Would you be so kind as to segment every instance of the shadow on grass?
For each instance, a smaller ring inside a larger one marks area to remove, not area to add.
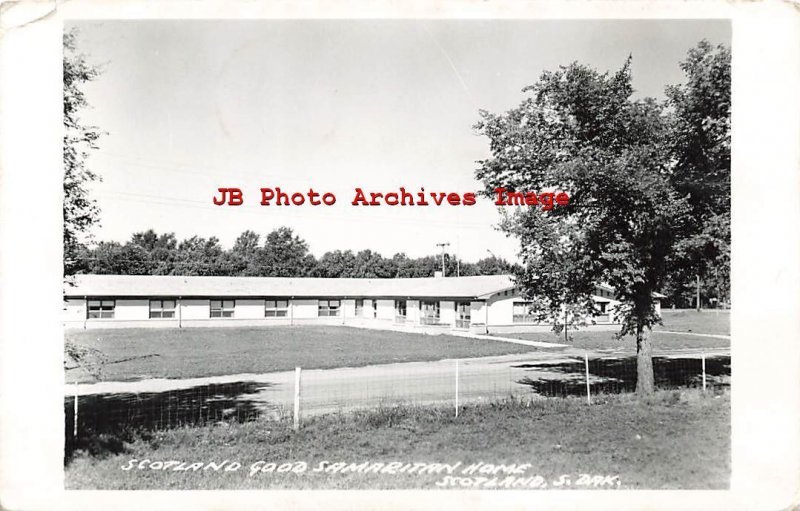
[[[538,374],[534,377],[526,376],[516,382],[528,386],[535,392],[544,396],[555,397],[586,395],[586,381],[584,361],[567,362],[517,365],[512,367],[533,370]],[[635,391],[637,381],[636,356],[631,357],[605,358],[589,360],[589,384],[592,393],[618,393]],[[702,361],[698,358],[653,357],[654,374],[656,387],[662,389],[702,386]],[[729,378],[731,372],[729,355],[706,357],[706,385],[714,387],[726,387],[730,385]]]
[[[200,425],[218,422],[244,422],[255,419],[263,413],[265,407],[263,402],[256,403],[247,397],[273,385],[261,382],[238,382],[234,383],[205,385],[185,389],[143,393],[113,393],[79,396],[77,437],[75,433],[75,396],[65,397],[65,450],[64,461],[66,466],[78,450],[87,451],[91,456],[100,457],[124,452],[125,444],[137,438],[151,440],[153,431],[187,425]]]

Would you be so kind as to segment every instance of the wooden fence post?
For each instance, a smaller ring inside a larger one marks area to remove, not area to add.
[[[457,359],[455,362],[455,417],[458,417],[459,407],[459,362]]]
[[[75,384],[74,405],[74,416],[73,435],[73,439],[77,439],[78,431],[78,412],[79,414],[78,401],[79,398],[78,393],[78,383],[76,380]]]
[[[589,368],[588,355],[588,351],[584,354],[585,370],[586,384],[587,400],[587,404],[591,405],[590,385],[589,376]]]
[[[706,358],[705,353],[701,353],[702,367],[702,387],[704,393],[706,390]]]
[[[301,368],[297,366],[295,371],[294,394],[294,420],[293,425],[294,431],[298,431],[299,427],[300,415],[300,394],[301,372]]]

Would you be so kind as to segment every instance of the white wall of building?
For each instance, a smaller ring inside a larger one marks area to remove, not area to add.
[[[515,323],[513,316],[513,306],[514,302],[526,301],[518,294],[507,293],[498,295],[489,300],[489,333],[530,332],[549,331],[553,328],[551,323]],[[594,301],[603,301],[608,302],[607,310],[610,314],[597,316],[595,320],[596,324],[580,327],[585,330],[614,330],[618,328],[618,321],[613,312],[620,302],[606,297],[594,297]],[[473,303],[473,322],[483,322],[482,318],[485,312],[480,305]]]
[[[195,298],[178,300],[178,308],[174,318],[149,318],[149,299],[117,299],[113,318],[88,318],[84,298],[69,298],[64,300],[64,325],[69,328],[128,328],[133,327],[224,326],[329,324],[334,325],[375,326],[395,324],[395,299],[364,299],[363,318],[355,315],[355,299],[340,299],[340,315],[333,317],[319,317],[319,301],[315,299],[291,299],[286,317],[264,317],[264,299],[235,299],[234,318],[210,318],[210,299]],[[488,324],[489,332],[549,330],[551,325],[537,325],[529,323],[513,323],[513,303],[524,300],[516,293],[501,293],[489,299],[488,304],[481,300],[473,300],[470,305],[471,331],[484,334]],[[457,317],[455,300],[439,300],[440,323],[454,327]],[[411,327],[420,326],[420,300],[406,299],[407,314],[405,324]],[[608,302],[607,310],[613,315],[614,308],[620,302],[604,297],[595,297],[596,301]],[[600,316],[596,319],[598,326],[616,326],[616,321],[608,322],[609,316]],[[660,303],[656,308],[660,313]],[[378,306],[373,309],[373,302]]]
[[[481,301],[472,301],[470,309],[471,318],[471,322],[473,325],[477,324],[481,324],[485,325],[487,317],[487,310],[485,302]]]
[[[440,302],[440,324],[450,325],[455,326],[455,301],[450,301],[445,300]]]
[[[420,309],[419,311],[420,304],[419,300],[407,300],[407,316],[406,323],[418,324],[420,316]]]
[[[79,298],[68,298],[64,300],[64,324],[70,327],[78,326],[82,327],[86,317],[85,299]]]
[[[317,299],[296,299],[292,300],[293,308],[293,319],[298,320],[313,318],[317,318],[319,305]]]
[[[186,321],[195,320],[205,320],[210,319],[210,299],[180,299],[181,307],[181,318]]]
[[[235,301],[234,318],[239,319],[263,319],[265,316],[265,301],[262,299],[238,299]]]
[[[513,305],[514,301],[520,301],[519,296],[506,296],[502,295],[489,300],[488,323],[490,326],[505,325],[513,324]]]
[[[122,321],[131,320],[145,320],[149,319],[149,299],[117,299],[116,302],[114,314],[114,319]]]
[[[374,300],[370,299],[364,299],[363,316],[365,318],[375,318]]]
[[[395,317],[394,300],[380,299],[377,302],[377,314],[376,319],[380,319],[385,320],[394,321]]]
[[[355,319],[355,299],[345,299],[341,301],[341,313],[343,318],[343,322],[346,323]]]

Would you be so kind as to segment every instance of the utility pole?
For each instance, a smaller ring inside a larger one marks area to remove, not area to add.
[[[445,251],[445,247],[449,246],[451,244],[449,243],[437,243],[436,246],[441,248],[442,271],[442,276],[446,278],[445,259],[444,261]]]

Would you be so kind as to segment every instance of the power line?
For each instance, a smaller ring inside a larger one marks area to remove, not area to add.
[[[257,216],[264,218],[264,213],[241,208],[210,206],[208,202],[196,200],[135,193],[131,192],[109,191],[97,193],[98,196],[113,200],[123,200],[127,202],[135,202],[181,208],[202,210],[210,213],[222,211],[233,213]],[[381,215],[376,216],[371,214],[374,218],[366,219],[359,219],[360,222],[367,221],[393,223],[402,223],[412,225],[422,225],[427,226],[434,225],[453,228],[452,222],[441,220],[418,220],[406,218],[392,218]],[[318,219],[319,216],[309,211],[305,211],[284,209],[283,211],[297,217],[305,219]],[[486,224],[474,222],[459,222],[459,227],[474,228],[493,228],[491,223]],[[353,221],[353,218],[345,215],[325,213],[324,218],[348,221]]]

